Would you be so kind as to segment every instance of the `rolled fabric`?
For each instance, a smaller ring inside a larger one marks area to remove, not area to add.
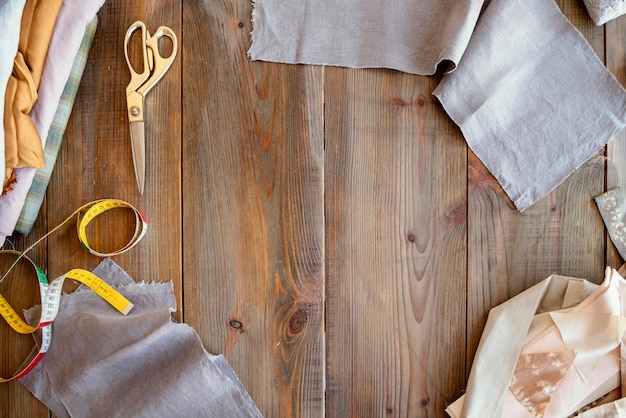
[[[46,59],[38,93],[38,99],[33,108],[31,114],[32,119],[40,135],[44,147],[53,118],[59,105],[59,101],[70,74],[72,65],[84,36],[87,25],[96,15],[105,0],[64,0],[58,15],[55,27],[49,47],[49,53]],[[15,168],[15,173],[17,181],[11,191],[0,197],[0,248],[4,243],[5,239],[13,233],[37,169],[30,167]]]
[[[30,188],[27,195],[15,229],[19,233],[26,235],[30,232],[38,216],[58,154],[63,138],[86,63],[88,55],[97,27],[97,16],[87,26],[85,34],[78,53],[74,60],[69,78],[64,89],[56,112],[50,127],[44,149],[46,162],[45,167],[37,169]]]
[[[0,38],[0,115],[4,116],[5,96],[7,84],[12,72],[14,59],[17,53],[20,34],[20,24],[24,7],[25,0],[0,0],[0,25],[3,29],[3,34]],[[6,172],[5,167],[4,122],[0,130],[0,175],[3,179],[3,187],[4,185],[4,179],[11,176],[11,172]]]
[[[63,0],[27,0],[23,10],[18,48],[14,61],[13,71],[7,83],[5,98],[4,127],[5,131],[5,164],[7,168],[30,167],[40,168],[44,166],[44,157],[41,138],[29,114],[38,98],[37,94],[50,42],[60,8]],[[4,179],[3,190],[9,187],[10,175]]]

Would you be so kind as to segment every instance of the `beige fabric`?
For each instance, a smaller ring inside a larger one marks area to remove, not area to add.
[[[9,189],[12,173],[12,169],[25,166],[39,168],[44,167],[44,155],[40,136],[29,114],[37,99],[37,91],[43,70],[48,48],[62,0],[27,0],[23,11],[18,49],[14,62],[13,72],[8,81],[5,96],[4,128],[5,132],[5,165],[7,170],[3,183],[3,190]]]
[[[582,285],[578,279],[554,275],[517,296],[491,310],[471,370],[466,394],[447,408],[447,413],[453,417],[508,417],[561,417],[568,416],[594,400],[619,387],[620,361],[620,343],[625,327],[624,319],[620,314],[626,281],[613,269],[607,268],[604,282],[576,306],[569,308],[563,307],[588,292],[580,290],[593,286]],[[571,359],[567,353],[575,353],[575,358]],[[533,372],[538,381],[532,381]]]
[[[543,417],[546,409],[555,390],[559,382],[563,379],[573,362],[576,355],[571,351],[563,351],[565,352],[538,353],[522,354],[518,362],[513,376],[511,381],[510,388],[521,404],[525,406],[534,417]]]
[[[578,418],[621,418],[626,417],[626,398],[622,398],[614,402],[596,407],[577,415]]]

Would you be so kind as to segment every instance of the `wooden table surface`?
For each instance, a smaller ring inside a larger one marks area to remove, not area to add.
[[[593,198],[611,188],[625,186],[626,140],[624,132],[554,191],[520,215],[491,175],[468,149],[462,135],[431,94],[440,78],[415,76],[388,70],[343,68],[251,62],[246,53],[250,44],[251,0],[163,0],[156,2],[107,1],[99,12],[99,26],[45,202],[32,234],[10,239],[18,249],[24,249],[83,204],[98,198],[121,198],[137,206],[147,217],[150,231],[138,247],[114,259],[137,280],[173,281],[179,304],[174,317],[194,327],[208,351],[225,355],[265,417],[444,417],[444,407],[463,393],[473,356],[489,309],[555,272],[601,282],[605,265],[619,266],[622,262],[609,242]],[[139,196],[134,177],[124,94],[129,78],[122,47],[125,31],[134,20],[143,20],[152,31],[159,25],[168,25],[179,35],[180,53],[169,73],[146,97],[147,172],[145,195]],[[626,85],[626,17],[595,28],[580,0],[558,0],[559,5],[622,84]],[[81,249],[73,227],[55,233],[30,253],[51,279],[73,268],[93,269],[101,260]],[[50,413],[18,383],[0,384],[0,417],[45,417]],[[31,337],[12,334],[2,322],[0,346],[2,376],[9,375],[32,348]],[[38,300],[33,274],[23,268],[22,276],[1,283],[0,290],[18,309],[29,307]],[[92,233],[95,244],[109,249],[126,240],[132,223],[123,214],[100,221]]]

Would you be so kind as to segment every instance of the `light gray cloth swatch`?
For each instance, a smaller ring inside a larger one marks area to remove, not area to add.
[[[53,340],[49,351],[33,371],[19,380],[58,417],[261,417],[260,413],[223,356],[214,356],[206,352],[196,332],[189,326],[172,322],[171,315],[176,303],[171,283],[135,283],[113,260],[105,259],[93,272],[114,287],[135,304],[128,316],[122,316],[92,291],[80,289],[62,297],[58,315],[53,325]],[[38,309],[33,308],[26,312],[26,319],[38,319]]]
[[[566,18],[553,0],[391,0],[305,0],[294,2],[275,0],[255,0],[253,11],[252,43],[248,53],[251,59],[277,62],[334,65],[349,67],[379,67],[426,75],[445,68],[448,73],[433,92],[455,123],[459,125],[470,147],[495,177],[520,211],[526,209],[557,186],[619,132],[626,124],[626,92],[605,67],[582,35]]]
[[[256,0],[254,4],[252,42],[249,55],[252,59],[288,63],[322,64],[358,68],[389,68],[415,74],[433,75],[439,67],[451,71],[458,63],[467,45],[479,15],[484,0],[420,0],[416,1],[396,0],[307,0],[286,2],[282,0]]]
[[[596,197],[595,200],[605,225],[610,237],[622,259],[626,261],[626,198],[622,189],[616,188]]]
[[[626,91],[604,66],[584,38],[565,17],[553,0],[492,0],[480,18],[469,45],[456,71],[444,77],[433,93],[440,101],[449,115],[461,129],[469,146],[498,181],[519,210],[524,210],[551,191],[624,128],[626,121]]]
[[[624,14],[626,14],[626,0],[584,0],[585,5],[594,23],[599,26]]]

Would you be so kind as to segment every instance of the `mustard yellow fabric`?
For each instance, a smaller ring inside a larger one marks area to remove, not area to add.
[[[62,0],[27,0],[22,17],[18,50],[14,62],[13,72],[8,81],[5,96],[4,128],[5,132],[5,157],[6,171],[3,183],[3,192],[11,188],[12,169],[19,167],[29,167],[40,168],[44,167],[44,155],[40,136],[29,115],[32,108],[37,99],[37,93],[50,41]]]

